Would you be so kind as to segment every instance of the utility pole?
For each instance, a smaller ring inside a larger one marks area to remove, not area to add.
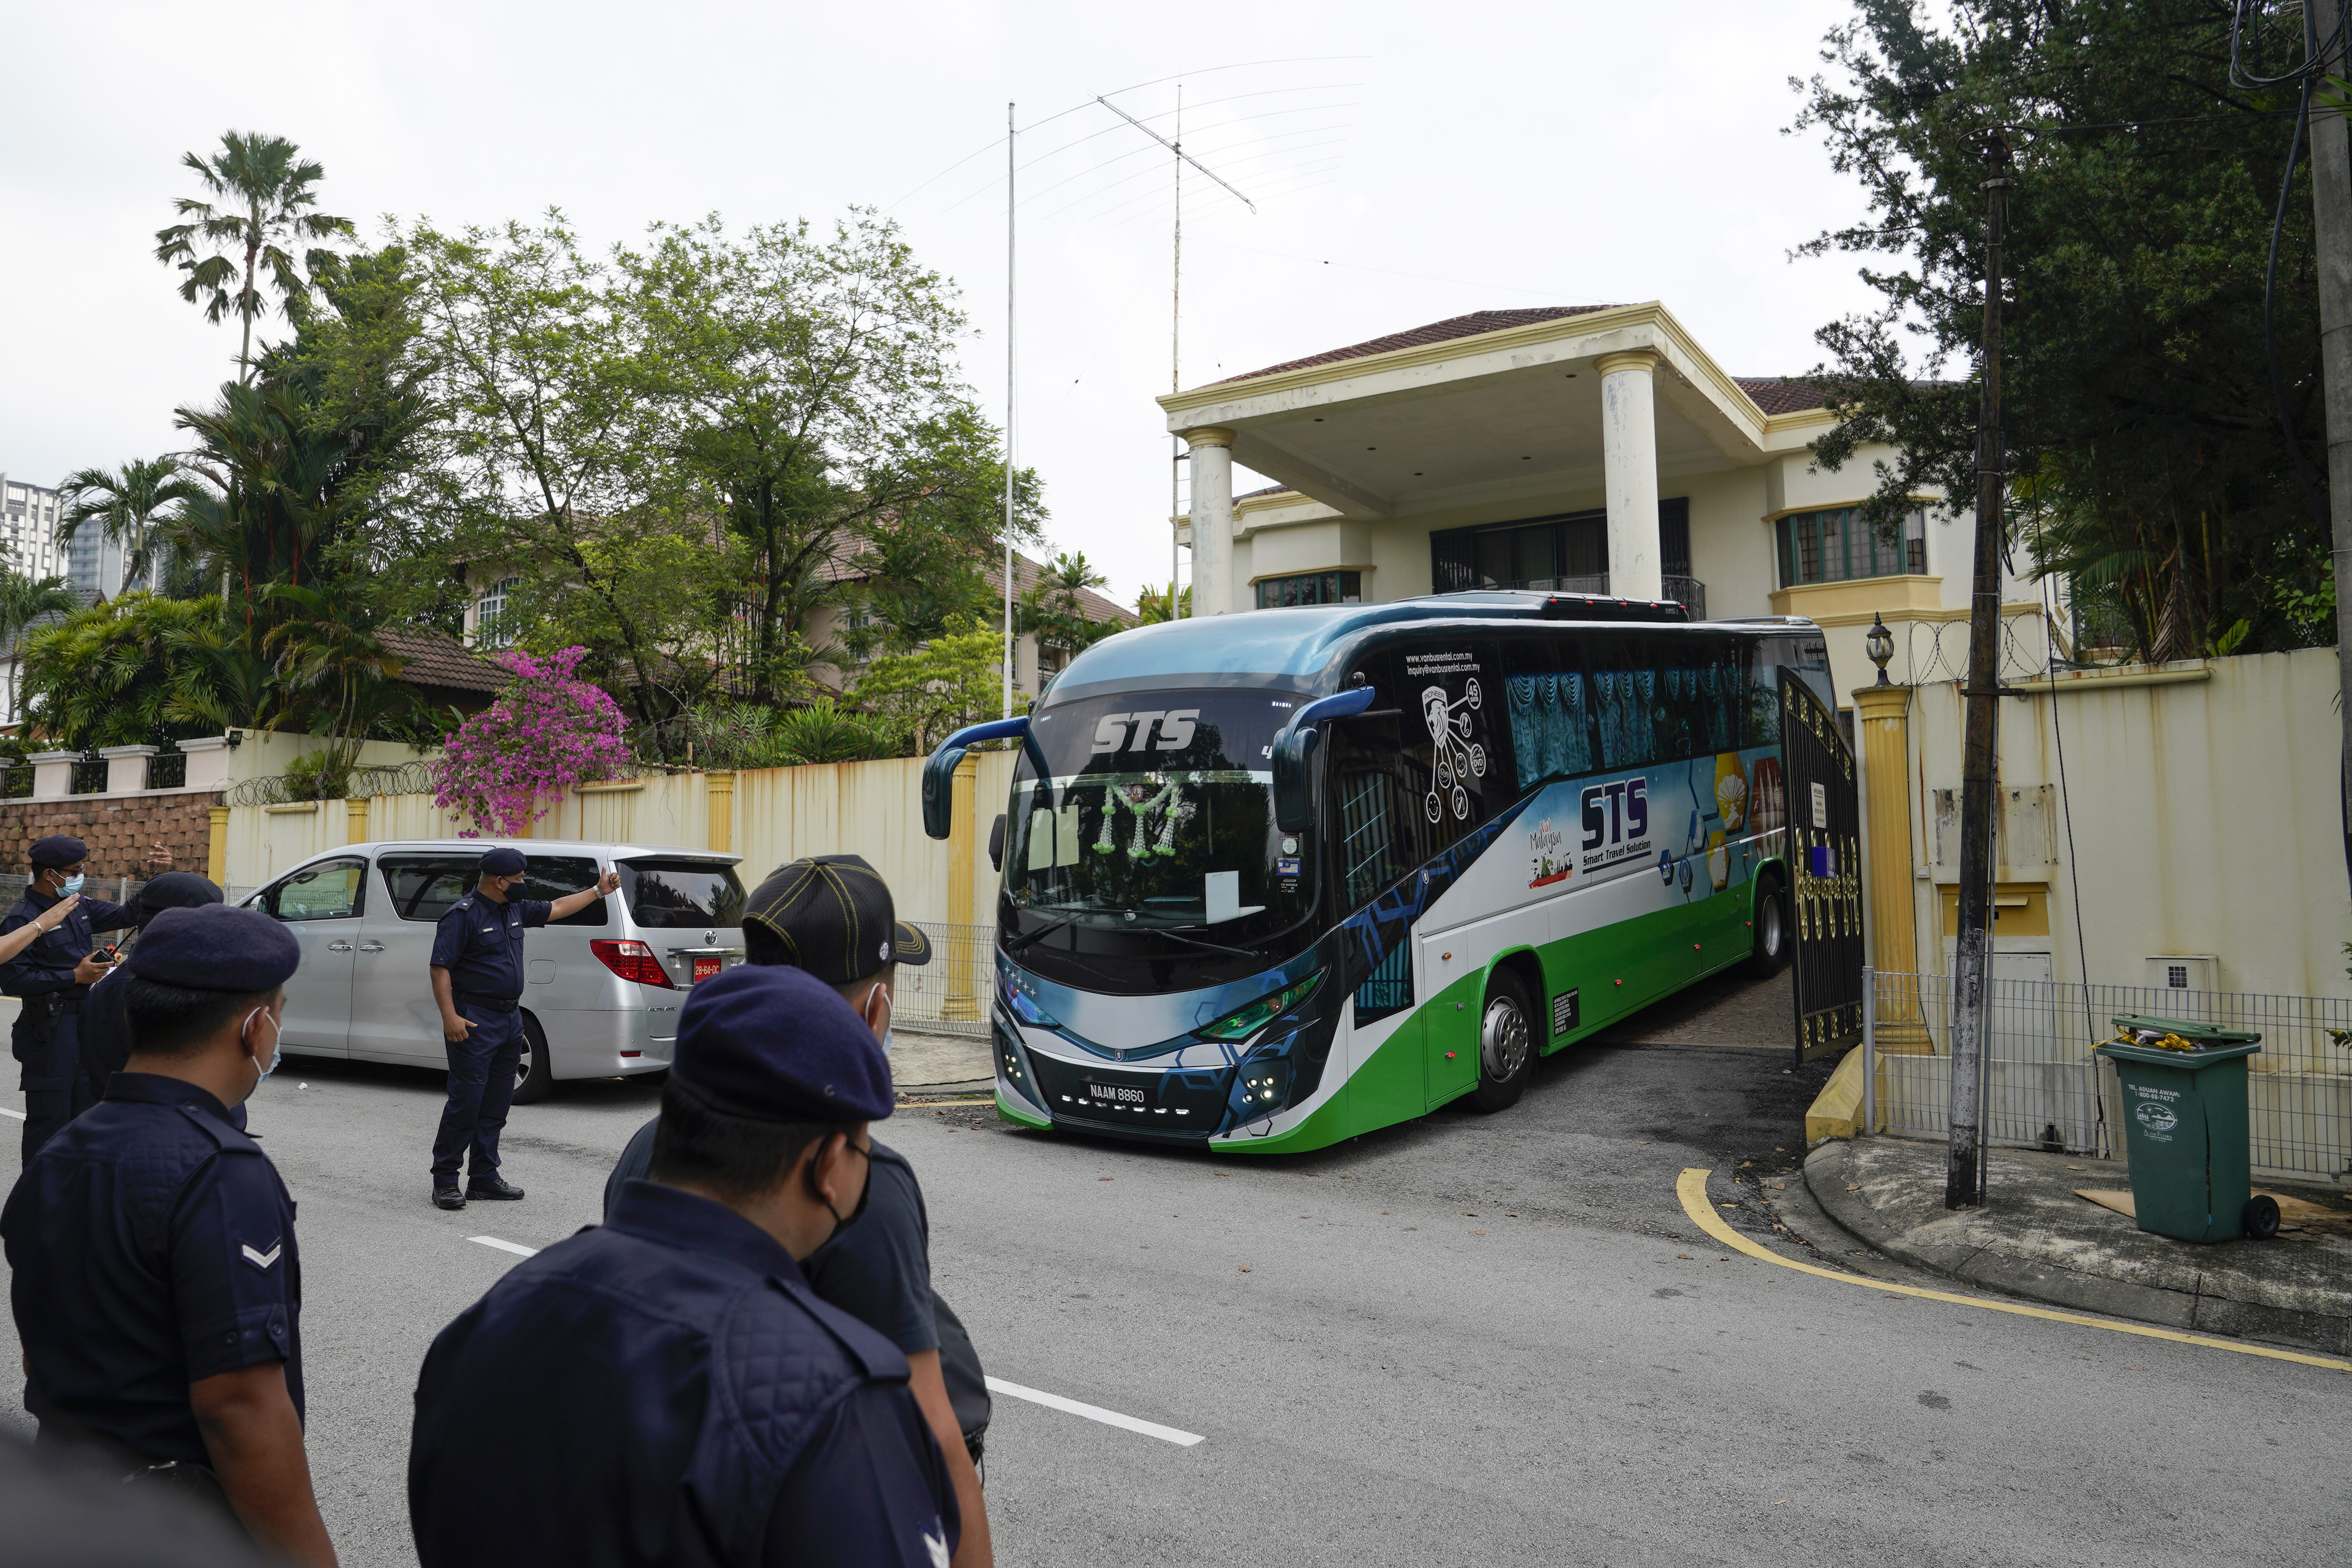
[[[1181,391],[1181,273],[1182,120],[1181,82],[1176,88],[1175,140],[1171,147],[1174,174],[1174,205],[1171,285],[1171,395]],[[1181,463],[1183,458],[1181,437],[1171,431],[1171,574],[1168,616],[1171,621],[1179,618],[1178,582],[1180,561],[1175,522],[1180,497]]]
[[[1016,135],[1013,103],[1008,101],[1007,239],[1007,398],[1004,439],[1004,499],[1003,719],[1012,718],[1015,654],[1013,633],[1014,563],[1013,558],[1015,365],[1015,204],[1014,194]]]
[[[2330,104],[2314,103],[2309,121],[2315,209],[2315,263],[2319,300],[2327,479],[2337,604],[2339,688],[2352,695],[2352,597],[2342,586],[2352,574],[2352,148],[2347,147],[2347,116]],[[2336,0],[2324,7],[2315,0],[2306,0],[2306,40],[2315,57],[2312,68],[2319,76],[2347,77],[2347,27],[2352,27],[2352,0]],[[2352,713],[2343,720],[2343,780],[2348,878],[2352,876]]]
[[[1987,148],[1984,311],[1980,374],[1981,398],[1977,458],[1978,483],[1969,676],[1966,688],[1957,947],[1955,959],[1946,1208],[1971,1207],[1982,1202],[1981,1100],[1992,920],[1995,784],[1999,700],[2005,446],[2001,423],[2002,269],[2011,153],[2005,133],[1995,129]]]
[[[1255,216],[1255,204],[1200,162],[1183,152],[1181,144],[1181,84],[1177,90],[1176,141],[1171,142],[1101,95],[1096,100],[1171,151],[1175,162],[1175,196],[1174,254],[1171,298],[1171,393],[1181,390],[1181,285],[1182,167],[1188,163],[1241,202]],[[1178,463],[1182,460],[1178,437],[1171,431],[1171,573],[1169,616],[1177,619],[1178,590],[1175,579],[1178,548],[1173,538],[1178,492]]]

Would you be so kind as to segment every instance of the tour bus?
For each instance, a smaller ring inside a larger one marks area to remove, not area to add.
[[[1822,634],[1805,619],[1689,623],[1679,605],[1517,591],[1458,593],[1401,602],[1288,607],[1140,626],[1080,653],[1026,716],[965,728],[934,752],[923,776],[926,831],[947,837],[951,774],[970,745],[1018,741],[1012,797],[989,838],[1000,872],[992,1025],[999,1114],[1013,1122],[1223,1149],[1300,1152],[1421,1115],[1465,1096],[1482,1111],[1508,1108],[1528,1084],[1535,1059],[1729,964],[1769,974],[1786,962],[1791,939],[1781,726],[1801,686],[1835,712]]]

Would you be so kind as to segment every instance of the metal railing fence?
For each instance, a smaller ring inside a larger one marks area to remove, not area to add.
[[[2330,1180],[2352,1175],[2352,999],[2179,990],[1996,978],[1988,982],[1987,1049],[1980,1075],[1984,1144],[2125,1160],[2120,1089],[2113,1067],[2093,1048],[2116,1033],[2111,1020],[2117,1015],[2154,1016],[2261,1034],[2262,1049],[2249,1059],[2249,1112],[2252,1165],[2270,1177]],[[1864,1121],[1870,1130],[1935,1140],[1948,1138],[1953,982],[1949,976],[1864,972]]]
[[[926,1032],[987,1037],[993,980],[995,928],[983,925],[908,921],[929,941],[934,952],[929,964],[898,967],[894,984],[894,1017],[898,1024]]]

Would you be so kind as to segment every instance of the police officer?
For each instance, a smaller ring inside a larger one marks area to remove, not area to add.
[[[22,1067],[20,1084],[26,1101],[21,1157],[26,1162],[70,1118],[80,1004],[89,987],[105,970],[105,963],[92,961],[96,931],[120,930],[134,923],[131,910],[84,895],[56,927],[0,969],[0,993],[21,999],[20,1010],[12,1035],[12,1052]],[[78,837],[58,834],[35,841],[28,854],[33,874],[26,893],[0,921],[0,933],[11,932],[45,916],[61,899],[82,891],[88,847]]]
[[[684,1005],[649,1179],[630,1182],[610,1218],[521,1262],[436,1339],[419,1379],[409,1468],[410,1517],[422,1568],[466,1565],[679,1564],[937,1568],[949,1561],[960,1523],[942,1454],[909,1390],[908,1361],[882,1335],[814,1297],[798,1263],[858,1218],[866,1197],[870,1123],[893,1109],[887,1066],[866,1026],[824,983],[795,968],[745,965],[697,984]]]
[[[479,861],[478,888],[457,901],[439,921],[430,959],[431,986],[442,1020],[449,1062],[448,1096],[436,1134],[431,1168],[434,1204],[446,1210],[462,1209],[468,1199],[520,1200],[525,1192],[500,1176],[498,1142],[509,1110],[524,1035],[517,1003],[524,988],[523,932],[578,911],[619,887],[618,874],[606,871],[593,887],[551,901],[516,898],[525,880],[526,859],[516,848],[501,847],[487,850]],[[469,1170],[469,1181],[462,1192],[457,1182],[461,1163]]]
[[[953,1568],[987,1568],[993,1552],[978,1468],[992,1406],[979,1358],[961,1320],[932,1287],[927,1209],[916,1173],[904,1157],[877,1140],[872,1141],[867,1211],[860,1222],[803,1261],[803,1272],[816,1296],[887,1336],[909,1361],[911,1387],[947,1459],[963,1525]],[[798,859],[779,868],[746,901],[742,929],[748,963],[793,965],[827,983],[866,1023],[887,1057],[898,966],[928,964],[932,950],[920,930],[896,921],[894,898],[883,879],[859,855],[835,854]],[[646,1175],[661,1121],[656,1116],[634,1136],[606,1184],[606,1211],[610,1214],[631,1178]]]
[[[27,1372],[26,1405],[40,1423],[40,1439],[109,1455],[124,1482],[184,1492],[226,1509],[263,1549],[299,1564],[332,1565],[336,1558],[312,1494],[303,1441],[299,1271],[292,1201],[268,1158],[227,1117],[276,1067],[284,985],[299,959],[294,936],[260,911],[215,905],[158,913],[129,959],[126,999],[135,1050],[99,1103],[36,1153],[0,1212],[0,1239],[13,1271],[12,1305]]]
[[[81,1005],[70,1113],[77,1118],[103,1098],[109,1077],[125,1067],[133,1047],[126,1004],[128,970],[119,965],[91,985]],[[192,873],[173,871],[156,876],[148,881],[131,905],[136,931],[142,931],[164,909],[198,907],[224,902],[221,889],[208,879]],[[246,1127],[246,1110],[241,1102],[229,1108],[230,1121],[242,1131]]]

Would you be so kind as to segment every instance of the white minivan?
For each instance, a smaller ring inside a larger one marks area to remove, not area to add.
[[[445,1044],[428,970],[437,921],[477,882],[483,851],[504,845],[525,855],[528,898],[551,900],[590,886],[608,868],[621,875],[618,892],[525,936],[526,984],[520,1005],[527,1042],[513,1098],[520,1104],[543,1099],[556,1080],[663,1071],[670,1063],[680,1003],[693,984],[742,961],[741,919],[745,898],[734,855],[659,846],[481,838],[355,844],[315,856],[244,900],[285,923],[301,947],[300,967],[288,984],[282,1042],[288,1053],[446,1068]]]

